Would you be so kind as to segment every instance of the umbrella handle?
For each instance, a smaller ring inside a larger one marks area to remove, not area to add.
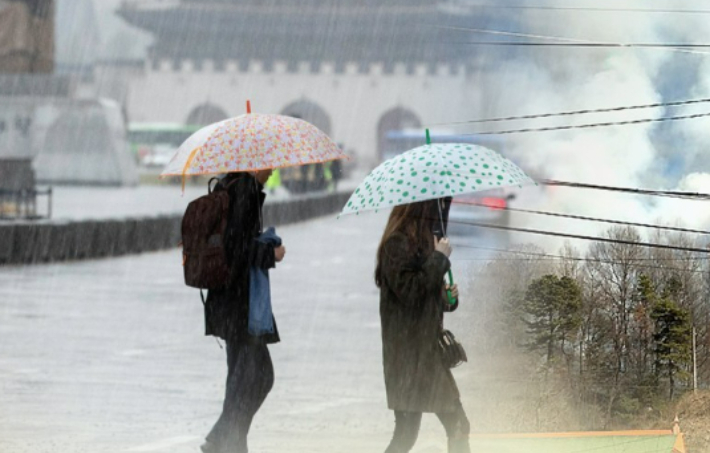
[[[454,305],[456,302],[456,298],[453,297],[450,290],[445,291],[447,292],[448,301],[450,305]],[[447,273],[450,286],[454,284],[451,270],[449,269]]]

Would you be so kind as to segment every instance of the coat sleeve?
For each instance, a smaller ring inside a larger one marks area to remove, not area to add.
[[[251,266],[263,269],[270,269],[275,267],[275,263],[274,246],[271,244],[258,241],[256,239],[252,239],[250,250],[250,257],[249,261]]]
[[[435,295],[442,290],[443,278],[450,266],[450,261],[445,255],[437,251],[432,252],[421,264],[414,263],[415,254],[406,238],[400,234],[394,234],[387,241],[384,246],[382,261],[382,267],[383,279],[388,288],[394,293],[400,303],[411,305],[415,305],[427,299],[431,300],[431,295]]]

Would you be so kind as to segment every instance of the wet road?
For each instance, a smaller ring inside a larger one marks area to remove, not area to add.
[[[0,269],[0,451],[22,453],[195,452],[220,412],[226,369],[224,351],[212,337],[203,337],[202,306],[198,292],[183,285],[179,249],[115,259]],[[382,375],[377,291],[373,283],[374,255],[387,215],[382,213],[340,219],[324,218],[279,229],[288,251],[285,261],[271,274],[274,309],[283,342],[271,347],[276,376],[275,387],[255,419],[250,437],[251,452],[364,452],[383,451],[392,433],[394,416],[387,410]],[[435,416],[425,417],[415,452],[445,452],[445,435]],[[454,272],[464,291],[471,266],[492,252],[459,248],[453,252]],[[463,390],[476,368],[468,365],[453,370]],[[484,235],[452,241],[492,245],[496,240]],[[475,426],[477,400],[464,396],[464,402]],[[459,331],[466,327],[455,319],[466,319],[466,306],[450,318]]]

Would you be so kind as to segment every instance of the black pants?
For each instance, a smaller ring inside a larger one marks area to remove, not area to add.
[[[239,453],[248,453],[247,436],[253,417],[261,406],[272,387],[274,382],[274,374],[271,358],[266,344],[258,341],[236,341],[228,340],[226,343],[228,372],[226,384],[226,391],[222,414],[207,437],[208,441],[215,444],[218,450]]]
[[[448,438],[448,449],[449,453],[470,453],[468,438],[470,431],[470,425],[460,401],[457,401],[457,406],[455,412],[439,413],[436,414],[444,427]],[[410,451],[413,447],[417,439],[420,427],[422,416],[422,412],[411,412],[395,411],[395,430],[392,440],[384,453],[405,453]]]

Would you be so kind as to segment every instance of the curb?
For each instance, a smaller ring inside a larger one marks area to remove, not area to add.
[[[38,223],[24,222],[0,223],[0,265],[23,265],[111,257],[169,249],[177,246],[181,239],[181,214],[149,217],[101,220],[44,222]],[[305,197],[265,204],[263,208],[264,224],[278,226],[295,223],[338,212],[347,201],[351,193],[336,193],[312,195]]]

